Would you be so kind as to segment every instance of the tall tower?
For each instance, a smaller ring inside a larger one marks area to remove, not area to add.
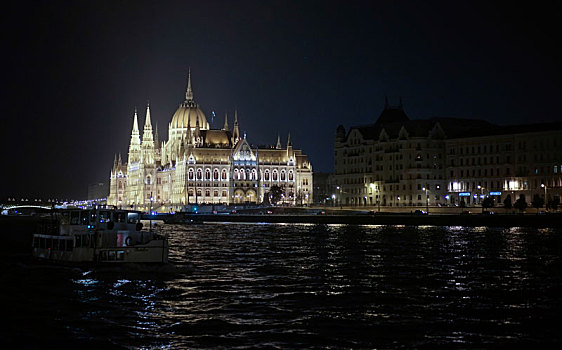
[[[235,144],[237,143],[240,138],[239,125],[238,123],[237,110],[235,110],[234,122],[234,126],[232,138],[232,143]]]
[[[153,164],[155,156],[154,148],[154,143],[153,132],[151,122],[150,111],[150,107],[148,103],[146,111],[146,116],[141,147],[141,158],[144,164]]]
[[[140,135],[138,125],[138,121],[137,112],[135,108],[133,127],[129,147],[128,164],[135,163],[140,161],[141,153],[141,146]]]

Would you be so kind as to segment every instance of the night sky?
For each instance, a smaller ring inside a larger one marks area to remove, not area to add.
[[[402,97],[406,113],[414,120],[436,116],[484,119],[501,125],[562,120],[559,110],[561,93],[560,10],[553,2],[533,2],[520,7],[469,1],[428,2],[420,1],[205,1],[16,1],[2,7],[2,92],[0,136],[3,154],[0,191],[0,201],[7,197],[54,198],[86,198],[88,184],[108,179],[115,153],[121,153],[126,160],[134,109],[138,108],[142,129],[146,104],[150,101],[153,126],[158,124],[161,140],[167,140],[167,126],[178,105],[184,100],[189,66],[191,70],[195,98],[211,122],[212,110],[218,115],[211,127],[220,128],[228,111],[231,125],[235,107],[238,111],[240,129],[254,145],[275,143],[279,133],[284,145],[289,132],[294,146],[308,155],[315,171],[328,172],[333,170],[333,145],[336,127],[373,123],[381,112],[387,95],[394,104]]]

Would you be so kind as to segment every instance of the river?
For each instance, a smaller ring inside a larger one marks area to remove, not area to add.
[[[38,264],[20,255],[4,255],[1,259],[1,309],[4,326],[0,330],[0,348],[160,349],[333,348],[484,348],[516,345],[553,346],[562,344],[562,334],[556,326],[562,313],[562,229],[437,227],[283,224],[215,224],[190,225],[158,225],[160,230],[170,234],[170,266],[154,268],[132,266],[117,268],[70,268]]]

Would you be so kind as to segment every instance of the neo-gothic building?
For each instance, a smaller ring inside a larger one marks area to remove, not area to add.
[[[390,106],[387,100],[383,111],[374,124],[351,127],[347,132],[341,124],[337,129],[335,143],[335,172],[333,176],[334,198],[337,205],[364,206],[394,206],[458,205],[462,202],[468,205],[479,205],[485,196],[492,197],[499,206],[509,196],[513,202],[523,194],[529,203],[537,195],[548,201],[560,202],[562,191],[562,122],[524,125],[500,126],[483,121],[455,118],[433,118],[425,120],[410,120],[401,106]]]
[[[282,147],[279,136],[276,145],[269,147],[253,147],[240,132],[237,111],[234,115],[233,128],[229,127],[227,114],[222,129],[212,129],[199,105],[195,102],[189,74],[185,101],[178,107],[168,126],[168,141],[159,141],[158,130],[153,131],[149,106],[148,106],[141,140],[136,110],[134,116],[127,162],[116,156],[110,176],[110,193],[107,201],[109,205],[144,209],[160,207],[164,210],[177,210],[191,204],[227,204],[262,203],[265,195],[275,184],[283,189],[283,203],[291,205],[312,203],[312,167],[306,155],[300,150],[293,148],[289,135],[286,146]]]

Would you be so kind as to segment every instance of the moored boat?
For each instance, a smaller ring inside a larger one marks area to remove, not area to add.
[[[133,263],[167,263],[169,246],[167,237],[153,232],[142,230],[141,212],[114,209],[96,208],[94,209],[70,209],[54,211],[50,219],[39,225],[38,232],[33,235],[32,253],[35,258],[42,260],[60,263],[77,264],[110,264]]]

